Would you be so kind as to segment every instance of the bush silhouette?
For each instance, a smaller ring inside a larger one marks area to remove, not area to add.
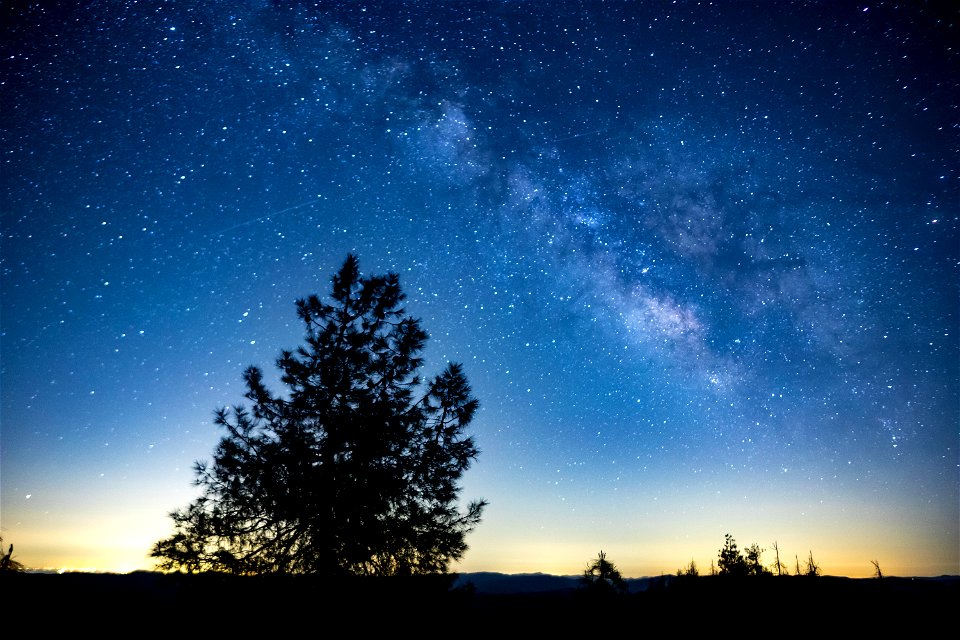
[[[23,564],[13,558],[13,551],[14,547],[11,543],[6,553],[2,553],[3,541],[2,537],[0,537],[0,572],[22,572],[25,568]]]

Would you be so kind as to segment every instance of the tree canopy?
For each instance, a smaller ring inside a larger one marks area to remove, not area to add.
[[[427,337],[418,320],[405,313],[398,275],[361,277],[357,259],[350,254],[332,281],[331,305],[314,296],[296,301],[297,314],[306,328],[305,344],[293,351],[283,351],[277,361],[286,395],[275,395],[266,387],[261,370],[250,366],[243,375],[251,408],[240,406],[215,411],[215,423],[226,431],[214,453],[212,463],[198,462],[194,468],[201,495],[187,507],[172,513],[175,534],[156,543],[151,553],[163,570],[212,570],[246,574],[273,573],[373,574],[386,575],[443,572],[466,551],[465,535],[479,523],[485,501],[470,502],[462,512],[458,506],[459,480],[479,452],[472,438],[463,434],[478,406],[460,365],[452,364],[434,378],[424,381],[418,374]]]

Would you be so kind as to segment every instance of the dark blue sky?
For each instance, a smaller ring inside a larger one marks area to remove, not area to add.
[[[296,297],[329,292],[329,279],[350,251],[368,274],[395,271],[431,338],[424,373],[437,373],[446,360],[461,361],[482,407],[471,429],[483,453],[465,480],[463,496],[492,502],[461,569],[574,573],[602,547],[627,575],[653,574],[714,557],[725,533],[803,556],[812,548],[829,574],[867,575],[876,556],[889,574],[958,573],[958,100],[957,13],[926,3],[526,3],[91,2],[81,7],[4,9],[0,106],[2,129],[2,532],[28,565],[112,569],[150,566],[145,553],[171,527],[165,513],[189,501],[192,460],[209,457],[219,435],[209,422],[214,408],[242,401],[241,371],[251,363],[265,368],[303,336],[292,306]]]

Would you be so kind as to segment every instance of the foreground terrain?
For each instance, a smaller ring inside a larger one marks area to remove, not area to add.
[[[70,573],[62,574],[17,573],[0,575],[0,594],[8,622],[20,616],[42,627],[69,627],[94,623],[105,630],[131,632],[131,626],[168,627],[170,635],[202,630],[277,633],[309,626],[318,632],[412,630],[427,637],[457,635],[475,636],[508,631],[564,633],[576,629],[629,629],[666,628],[693,633],[728,627],[740,636],[758,636],[785,630],[814,633],[935,630],[952,624],[956,603],[960,601],[960,577],[857,579],[826,577],[769,577],[734,579],[720,577],[676,578],[672,576],[631,581],[629,594],[578,589],[576,580],[551,576],[499,576],[492,574],[453,576],[323,579],[307,576],[240,577],[215,574],[186,575],[139,572],[127,575]]]

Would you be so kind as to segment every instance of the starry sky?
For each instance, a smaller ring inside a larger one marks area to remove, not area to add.
[[[192,463],[209,457],[221,434],[211,422],[214,408],[243,402],[242,370],[252,363],[274,376],[273,360],[303,339],[293,301],[310,293],[329,294],[330,278],[351,251],[367,275],[398,272],[412,313],[430,334],[423,374],[434,375],[449,361],[460,362],[482,406],[470,428],[482,453],[463,479],[462,498],[491,502],[457,570],[577,574],[602,548],[627,577],[671,573],[693,560],[705,570],[730,532],[742,546],[777,544],[791,570],[811,553],[827,574],[866,576],[875,558],[888,575],[960,574],[958,460],[958,210],[960,206],[958,15],[933,3],[815,2],[194,2],[115,0],[4,8],[0,46],[2,354],[2,536],[26,566],[111,571],[151,568],[150,546],[173,530],[167,513],[194,498]]]

